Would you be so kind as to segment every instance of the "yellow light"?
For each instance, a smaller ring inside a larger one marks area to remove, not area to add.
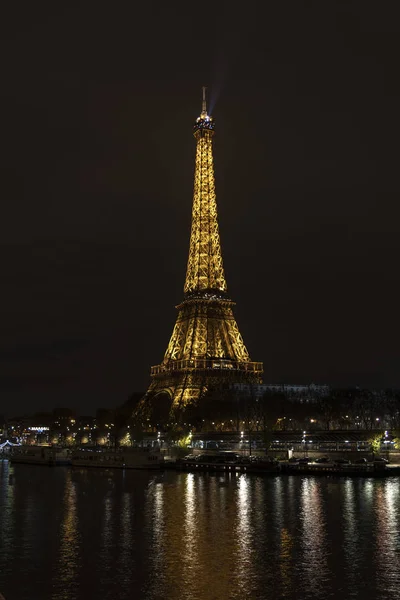
[[[178,307],[178,316],[162,363],[151,368],[152,383],[140,406],[144,413],[147,398],[159,393],[166,393],[172,401],[172,418],[175,408],[179,410],[186,406],[196,404],[212,385],[229,382],[241,381],[261,383],[262,363],[252,363],[233,314],[234,303],[227,298],[227,286],[223,264],[217,212],[213,158],[213,127],[208,123],[214,119],[208,116],[204,96],[202,114],[196,121],[199,125],[195,127],[196,149],[192,219],[188,259],[184,287],[185,299]]]

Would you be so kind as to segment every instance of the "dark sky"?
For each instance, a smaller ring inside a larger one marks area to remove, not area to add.
[[[161,362],[176,318],[175,304],[181,302],[189,241],[195,146],[191,125],[200,112],[202,84],[210,85],[213,114],[216,120],[215,165],[221,236],[229,292],[237,304],[236,317],[252,359],[265,361],[265,381],[370,386],[400,386],[399,357],[399,94],[400,24],[392,2],[209,2],[204,10],[199,2],[53,3],[50,10],[32,2],[23,12],[3,12],[1,28],[2,199],[0,225],[1,262],[0,413],[15,414],[69,405],[84,413],[123,403],[132,391],[147,389],[150,365]]]

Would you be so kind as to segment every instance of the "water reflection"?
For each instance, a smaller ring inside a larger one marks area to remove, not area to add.
[[[400,581],[400,480],[334,480],[293,477],[260,477],[235,474],[215,475],[166,472],[162,474],[111,473],[27,467],[19,470],[11,486],[8,481],[8,471],[0,467],[0,589],[7,597],[22,600],[81,600],[96,597],[106,600],[160,599],[181,600],[204,598],[215,600],[282,598],[289,600],[324,600],[328,598],[397,598]],[[24,578],[15,577],[16,568],[27,574]]]
[[[0,573],[3,567],[9,575],[12,573],[12,560],[6,560],[11,558],[14,552],[15,545],[11,547],[7,545],[7,540],[13,536],[13,532],[15,515],[15,488],[13,478],[13,471],[8,461],[4,460],[0,460]]]
[[[133,567],[131,558],[132,554],[132,546],[134,542],[134,532],[132,526],[133,511],[132,500],[132,495],[127,492],[123,492],[119,516],[120,520],[119,529],[120,533],[119,540],[119,547],[120,545],[118,564],[118,578],[123,589],[124,590],[129,590],[132,580],[132,575]]]
[[[198,575],[198,561],[195,559],[198,552],[196,534],[197,530],[196,515],[195,475],[190,473],[186,476],[185,487],[184,510],[184,540],[183,567],[186,583],[189,589],[193,589],[194,582]]]
[[[301,479],[301,496],[300,494],[302,527],[301,533],[302,557],[301,563],[303,571],[303,582],[306,593],[310,596],[318,597],[321,596],[328,579],[328,568],[327,564],[328,552],[328,547],[326,541],[325,514],[324,516],[320,480],[306,477]]]
[[[399,515],[399,483],[397,479],[387,480],[376,488],[375,501],[375,512],[377,523],[375,553],[375,559],[377,567],[377,583],[378,593],[382,594],[383,590],[387,599],[397,599],[399,594],[400,576],[400,558],[399,554],[400,548]]]
[[[343,482],[343,500],[344,537],[343,550],[346,563],[352,567],[349,570],[349,597],[356,596],[357,584],[359,580],[359,564],[360,558],[359,547],[359,524],[357,520],[355,497],[356,495],[354,480],[348,479]]]
[[[103,500],[103,512],[101,524],[101,531],[100,554],[99,558],[101,570],[100,573],[100,577],[101,589],[108,590],[112,584],[113,580],[116,576],[113,558],[115,551],[114,541],[113,539],[115,535],[120,533],[115,524],[113,512],[115,500],[111,494],[108,494]]]
[[[248,593],[251,586],[251,567],[253,555],[252,538],[252,533],[250,520],[251,502],[249,478],[245,475],[241,475],[238,482],[237,497],[237,522],[236,526],[237,536],[236,570],[237,576],[237,586],[242,594]]]
[[[76,501],[76,489],[71,477],[71,471],[67,471],[64,495],[63,512],[63,517],[60,528],[59,537],[59,556],[57,566],[54,572],[54,586],[55,590],[53,596],[54,600],[75,600],[77,597],[77,586],[78,554],[79,536]]]
[[[293,570],[292,565],[292,552],[293,546],[292,535],[290,529],[291,524],[287,506],[288,498],[287,487],[288,479],[276,478],[274,481],[274,499],[273,512],[274,534],[274,552],[279,553],[279,570],[280,580],[279,584],[282,589],[282,597],[290,589]]]
[[[166,597],[165,592],[167,581],[164,567],[167,549],[165,547],[164,501],[166,487],[160,483],[156,485],[154,481],[149,486],[147,494],[146,505],[147,522],[146,527],[150,540],[150,546],[152,549],[150,556],[150,571],[158,575],[150,579],[148,588],[144,590],[145,597],[152,598],[156,598],[159,592],[162,597]]]

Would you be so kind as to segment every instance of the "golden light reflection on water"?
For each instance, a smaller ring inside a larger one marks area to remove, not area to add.
[[[189,473],[186,478],[184,504],[185,504],[184,517],[184,545],[185,549],[183,555],[183,566],[186,582],[191,590],[198,575],[198,568],[199,564],[196,558],[198,551],[196,544],[197,522],[195,488],[195,474]]]
[[[287,504],[289,499],[286,488],[289,480],[280,478],[276,478],[273,483],[274,495],[273,493],[274,503],[273,510],[274,526],[278,533],[278,543],[276,552],[279,553],[279,572],[281,580],[280,582],[283,592],[290,589],[292,582],[292,573],[293,575],[292,560],[293,540],[288,525],[288,509]]]
[[[327,563],[328,547],[326,541],[325,516],[322,501],[320,481],[312,478],[304,477],[301,483],[300,495],[302,528],[301,535],[301,543],[303,551],[303,555],[301,561],[303,568],[304,582],[304,586],[308,594],[317,596],[322,593],[325,584],[329,576]]]
[[[250,581],[249,570],[251,570],[251,565],[253,553],[250,518],[250,513],[252,509],[251,503],[249,478],[245,475],[239,476],[236,499],[236,540],[237,548],[236,557],[237,587],[244,593],[248,594]]]
[[[63,519],[61,523],[59,535],[59,553],[57,569],[54,574],[54,585],[55,589],[53,597],[59,600],[73,600],[77,597],[75,584],[77,578],[78,564],[77,560],[79,555],[78,549],[79,541],[76,488],[71,476],[71,471],[68,471],[66,478],[63,505]]]
[[[400,554],[399,507],[400,494],[399,489],[400,485],[397,479],[386,481],[376,488],[374,506],[377,523],[377,530],[375,554],[375,559],[377,566],[377,579],[378,591],[380,586],[385,585],[385,590],[386,598],[398,598],[399,593],[400,575]]]
[[[165,530],[166,497],[168,492],[168,487],[162,482],[158,482],[154,479],[149,482],[146,497],[146,526],[145,530],[149,540],[151,550],[149,558],[150,567],[150,571],[157,575],[150,578],[146,589],[144,593],[149,598],[168,597],[167,593],[168,585],[167,567],[168,557],[168,550],[167,538]]]
[[[105,497],[99,498],[98,502],[101,502],[102,508],[101,521],[99,522],[100,528],[100,537],[99,560],[100,566],[99,573],[100,587],[103,589],[108,589],[114,579],[117,579],[117,571],[115,563],[113,559],[116,549],[114,539],[119,533],[116,523],[118,516],[116,513],[116,499],[111,489],[106,492]],[[112,486],[112,481],[110,480],[108,485]]]
[[[358,566],[360,557],[359,554],[359,524],[356,518],[355,492],[354,487],[354,480],[348,479],[343,482],[343,513],[344,525],[343,529],[344,535],[343,553],[347,564],[351,564],[352,568],[349,573],[353,586],[355,586],[359,577]]]
[[[87,600],[92,597],[108,600],[195,600],[202,597],[211,600],[275,599],[377,598],[384,600],[397,600],[400,583],[400,480],[331,480],[296,477],[260,477],[235,474],[223,475],[177,473],[110,475],[103,473],[33,469],[26,467],[19,470],[12,486],[4,476],[0,482],[0,588],[10,600],[13,596],[58,600]],[[10,564],[29,572],[29,583],[21,582],[11,574]]]
[[[248,593],[249,568],[254,550],[251,543],[250,513],[252,509],[249,496],[249,484],[244,476],[237,479],[235,475],[226,477],[206,477],[195,474],[181,474],[175,486],[164,484],[151,487],[148,499],[152,506],[148,513],[153,519],[154,554],[152,555],[151,568],[157,569],[157,579],[150,584],[149,598],[170,597],[186,600],[197,598],[231,598],[234,590]]]
[[[279,560],[280,567],[281,583],[284,591],[290,591],[292,584],[292,577],[293,573],[292,566],[292,555],[293,541],[292,536],[288,529],[282,528],[281,532],[280,545],[280,554],[279,552],[280,562]]]
[[[160,484],[153,486],[154,493],[153,497],[154,501],[154,523],[153,527],[155,544],[156,544],[157,551],[162,557],[162,545],[163,539],[164,519],[163,517],[164,513],[164,486]]]
[[[374,490],[375,488],[374,481],[370,479],[369,479],[365,481],[365,484],[363,488],[363,496],[368,503],[372,503]]]

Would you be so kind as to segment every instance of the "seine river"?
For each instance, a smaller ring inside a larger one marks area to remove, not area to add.
[[[91,470],[15,465],[0,460],[0,590],[7,600],[139,600],[155,599],[172,600],[289,599],[398,599],[400,592],[400,479],[343,479],[294,476],[267,477],[240,475],[193,474],[189,473]]]

